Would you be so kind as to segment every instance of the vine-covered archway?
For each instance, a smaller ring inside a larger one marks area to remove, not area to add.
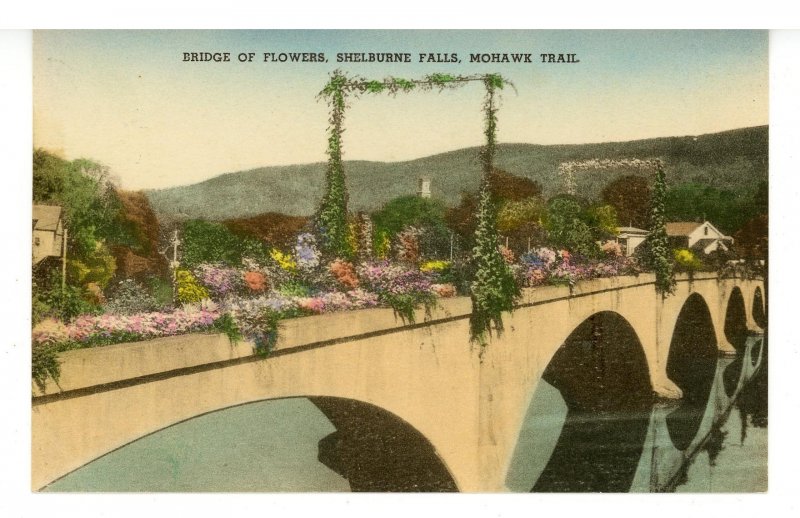
[[[470,324],[471,339],[485,346],[493,326],[499,333],[503,329],[502,311],[512,311],[514,300],[521,294],[511,271],[504,261],[499,250],[499,240],[496,227],[496,209],[489,193],[488,178],[493,168],[496,146],[497,114],[497,92],[507,85],[514,87],[512,82],[498,74],[461,75],[432,74],[419,79],[407,79],[392,77],[379,80],[370,80],[360,77],[349,77],[339,70],[335,70],[319,95],[330,106],[325,191],[314,219],[315,226],[322,249],[329,258],[348,257],[352,254],[347,238],[347,209],[348,199],[342,155],[342,137],[348,100],[357,98],[363,94],[387,93],[393,95],[417,90],[422,91],[453,89],[475,82],[483,83],[485,90],[483,107],[485,143],[479,154],[483,172],[480,190],[475,245],[472,256],[476,269],[476,277],[470,288],[473,308]]]

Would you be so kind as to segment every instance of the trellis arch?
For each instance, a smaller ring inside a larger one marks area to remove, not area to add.
[[[453,89],[475,82],[483,83],[485,90],[483,107],[485,144],[481,147],[480,158],[483,172],[482,176],[476,240],[473,257],[477,267],[476,279],[472,286],[473,310],[471,320],[471,338],[484,345],[493,323],[498,332],[503,331],[501,312],[513,310],[513,301],[519,296],[519,289],[510,270],[503,260],[498,248],[499,242],[496,226],[496,210],[489,194],[488,177],[493,167],[496,144],[497,112],[496,92],[508,85],[514,88],[513,83],[499,74],[456,75],[446,74],[431,74],[419,79],[404,79],[391,76],[380,80],[369,80],[359,76],[349,77],[340,70],[335,70],[318,97],[326,100],[330,108],[327,152],[328,158],[325,176],[325,191],[314,219],[315,228],[323,251],[329,257],[348,257],[350,253],[347,237],[347,209],[348,199],[342,155],[342,137],[345,112],[348,106],[348,100],[366,93],[378,94],[385,92],[391,95],[419,90],[424,91]]]
[[[571,195],[576,195],[576,188],[575,171],[599,170],[623,167],[636,170],[647,170],[657,173],[661,168],[663,171],[663,163],[659,158],[649,159],[623,158],[625,159],[588,159],[580,161],[568,161],[560,163],[558,167],[558,172],[564,186],[566,192]]]
[[[576,195],[575,172],[587,170],[604,169],[623,167],[633,169],[654,172],[656,176],[651,201],[649,232],[647,239],[647,259],[656,274],[656,289],[665,296],[674,290],[674,280],[673,269],[665,224],[665,209],[666,187],[664,166],[662,160],[658,158],[645,159],[629,158],[622,159],[590,159],[579,161],[567,161],[559,164],[558,171],[567,193],[571,195]]]

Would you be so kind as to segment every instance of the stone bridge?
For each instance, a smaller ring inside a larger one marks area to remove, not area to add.
[[[469,342],[470,298],[443,299],[430,315],[418,312],[416,324],[403,323],[390,309],[372,309],[285,320],[277,348],[266,358],[254,354],[250,342],[231,343],[224,334],[196,334],[61,353],[62,374],[58,388],[50,383],[45,394],[33,387],[32,430],[32,486],[35,491],[93,460],[142,437],[197,416],[238,405],[270,399],[307,397],[327,416],[338,431],[320,442],[320,460],[353,481],[362,476],[359,487],[377,491],[391,487],[380,482],[387,472],[406,478],[410,490],[507,491],[506,480],[525,414],[541,379],[560,390],[570,410],[620,410],[659,398],[678,398],[709,390],[698,374],[699,365],[742,350],[747,337],[765,326],[763,280],[722,279],[710,273],[678,278],[675,293],[665,298],[656,293],[652,274],[580,282],[574,287],[543,287],[526,290],[514,313],[504,315],[505,333],[493,337],[485,350]]]

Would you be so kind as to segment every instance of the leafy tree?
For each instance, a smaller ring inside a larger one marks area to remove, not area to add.
[[[648,224],[649,213],[651,200],[651,192],[649,184],[646,178],[636,175],[627,175],[610,182],[603,190],[601,196],[603,203],[613,206],[616,211],[618,222],[622,225],[643,228]]]
[[[741,228],[747,221],[757,215],[765,206],[762,193],[762,200],[757,202],[754,196],[745,192],[737,192],[726,190],[721,190],[709,185],[691,184],[683,184],[671,188],[666,192],[665,203],[665,216],[668,221],[691,221],[708,220],[723,232],[730,234]]]
[[[252,257],[258,259],[264,259],[268,256],[268,252],[263,244],[253,238],[242,238],[234,234],[224,224],[198,220],[189,220],[183,224],[183,229],[181,234],[180,261],[182,267],[190,269],[202,263],[220,262],[232,266],[239,266],[243,257]]]
[[[236,218],[223,221],[223,224],[236,234],[243,237],[248,237],[267,242],[274,246],[281,248],[287,248],[293,246],[296,242],[297,237],[309,223],[309,218],[302,216],[294,216],[273,212],[269,212],[246,218]]]
[[[538,246],[543,245],[546,237],[544,223],[547,217],[547,206],[540,197],[530,197],[517,201],[507,201],[500,206],[497,219],[497,228],[502,237],[508,238],[509,247],[516,251],[526,251],[530,239],[531,246]]]
[[[540,197],[542,193],[542,188],[539,182],[531,180],[527,178],[514,175],[499,169],[493,169],[489,176],[489,186],[490,192],[495,202],[505,201],[518,201],[533,197]]]
[[[580,255],[588,257],[596,257],[600,251],[595,241],[591,227],[587,222],[586,213],[579,202],[568,197],[557,197],[550,200],[548,207],[548,214],[546,226],[548,234],[548,240],[553,247],[566,249]]]
[[[391,238],[407,226],[422,227],[446,227],[445,214],[447,209],[443,201],[435,198],[425,198],[413,195],[397,197],[389,202],[371,216],[376,229],[386,231]]]
[[[456,206],[448,209],[445,215],[445,220],[449,228],[459,236],[459,241],[470,247],[474,245],[474,238],[477,225],[476,215],[478,211],[478,197],[472,193],[461,192],[461,202]]]
[[[447,209],[443,201],[433,198],[425,198],[411,195],[396,198],[388,202],[378,211],[372,215],[372,220],[375,230],[373,234],[374,244],[376,248],[379,240],[388,239],[393,240],[402,231],[410,226],[422,231],[419,238],[423,258],[441,256],[446,253],[449,246],[449,231],[445,219]]]
[[[611,205],[594,205],[587,208],[585,212],[585,220],[592,231],[595,240],[604,240],[617,235],[618,219],[615,208]]]

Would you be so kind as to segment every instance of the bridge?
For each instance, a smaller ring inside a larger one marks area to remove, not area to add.
[[[390,309],[380,308],[285,320],[276,349],[266,358],[253,354],[252,343],[232,343],[223,334],[195,334],[61,353],[62,373],[58,388],[50,383],[46,392],[32,388],[32,489],[38,490],[95,459],[166,427],[215,411],[264,400],[303,397],[313,402],[337,429],[319,443],[319,460],[347,478],[354,488],[376,491],[398,489],[391,481],[403,480],[402,490],[508,491],[507,480],[522,432],[523,418],[542,379],[560,391],[570,411],[623,412],[662,398],[707,402],[718,356],[742,355],[749,338],[766,327],[763,280],[726,278],[704,273],[678,277],[675,293],[665,298],[655,292],[653,274],[582,281],[575,286],[527,288],[513,313],[504,315],[505,333],[492,339],[484,351],[469,342],[470,298],[443,299],[428,316],[420,309],[415,324],[403,323]]]

